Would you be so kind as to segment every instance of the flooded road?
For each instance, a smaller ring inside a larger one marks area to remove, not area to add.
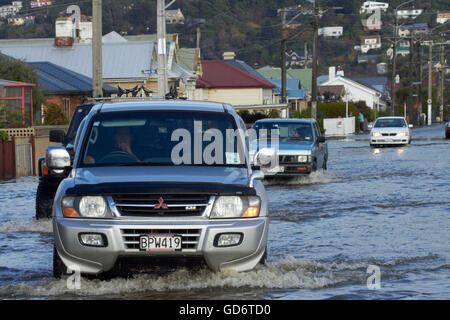
[[[59,299],[63,298],[154,299],[450,299],[450,142],[444,139],[444,127],[436,125],[430,128],[413,129],[413,143],[407,147],[374,149],[369,148],[368,135],[360,135],[337,141],[329,141],[329,154],[328,171],[315,173],[308,177],[288,182],[274,181],[267,185],[271,219],[268,247],[268,264],[246,273],[181,270],[167,275],[139,275],[132,279],[117,279],[105,281],[83,279],[79,290],[69,290],[65,280],[52,279],[52,257],[53,241],[51,221],[34,221],[34,207],[37,178],[26,178],[0,184],[0,299]],[[380,269],[381,290],[369,290],[366,281],[373,273],[366,273],[370,264]]]

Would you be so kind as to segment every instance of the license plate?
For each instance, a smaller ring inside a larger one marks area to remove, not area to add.
[[[285,167],[280,166],[278,167],[271,167],[265,168],[261,171],[268,173],[275,173],[273,174],[279,173],[283,173],[285,171]]]
[[[182,237],[177,235],[145,235],[140,237],[140,251],[147,251],[151,252],[158,251],[169,251],[167,252],[177,251],[182,249]]]

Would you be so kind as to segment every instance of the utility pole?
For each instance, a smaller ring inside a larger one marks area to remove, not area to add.
[[[393,64],[392,68],[391,87],[391,116],[394,116],[395,111],[396,95],[395,90],[396,80],[396,76],[397,46],[398,24],[398,18],[397,9],[395,12],[395,24],[393,34],[394,32],[393,38],[394,36],[393,49],[393,59],[392,57]]]
[[[308,46],[306,41],[305,44],[305,48],[304,52],[305,62],[304,69],[307,69],[308,55]]]
[[[424,125],[422,122],[422,118],[423,108],[422,104],[423,96],[423,87],[422,83],[423,77],[423,67],[422,69],[423,63],[423,52],[422,45],[419,41],[419,49],[418,47],[419,55],[419,76],[420,80],[418,98],[419,96],[419,124],[420,126]]]
[[[440,90],[440,124],[441,122],[442,124],[444,115],[443,116],[444,102],[444,87],[445,67],[444,68],[445,61],[445,48],[443,44],[441,47],[441,63]]]
[[[92,54],[92,64],[93,70],[92,69],[93,78],[93,97],[98,98],[103,96],[103,85],[102,62],[102,0],[93,0],[92,4],[93,6],[93,31]]]
[[[313,40],[313,50],[312,73],[312,81],[311,104],[311,116],[313,119],[317,119],[317,88],[318,66],[318,46],[319,38],[318,40],[319,18],[319,7],[318,0],[314,0],[314,18],[313,27],[314,31]]]
[[[281,64],[282,80],[282,84],[281,103],[286,103],[287,101],[287,79],[286,81],[287,76],[286,74],[287,72],[286,67],[287,69],[286,62],[287,40],[287,33],[286,18],[287,12],[286,8],[282,8],[284,9],[281,9],[281,16],[282,32],[281,30],[282,35],[281,50],[280,55],[281,53]]]
[[[428,72],[428,116],[427,118],[428,126],[431,126],[432,122],[432,76],[433,78],[432,71],[433,64],[432,62],[433,42],[429,40],[429,51]]]
[[[158,96],[165,97],[168,92],[167,64],[167,57],[166,34],[166,29],[165,0],[157,0],[157,29],[158,51]]]

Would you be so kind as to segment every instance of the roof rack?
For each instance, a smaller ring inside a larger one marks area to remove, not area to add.
[[[159,97],[151,96],[153,97],[109,97],[91,98],[87,98],[87,100],[90,100],[98,102],[105,101],[127,101],[146,100],[166,100],[166,98],[157,96]]]

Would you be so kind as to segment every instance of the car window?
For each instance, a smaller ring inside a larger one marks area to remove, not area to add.
[[[102,166],[139,165],[214,165],[243,167],[245,163],[245,154],[242,147],[234,118],[228,114],[211,112],[179,111],[147,111],[143,112],[125,112],[101,113],[94,116],[90,122],[80,160],[80,167]]]
[[[406,121],[403,119],[378,119],[376,122],[374,127],[377,128],[392,128],[401,127],[406,128],[407,126]]]
[[[65,139],[65,143],[71,142],[75,139],[78,129],[82,121],[89,113],[91,109],[91,107],[80,107],[75,110],[75,111],[72,117]]]
[[[281,140],[311,141],[313,141],[313,129],[310,123],[282,122],[270,122],[266,123],[256,123],[253,128],[256,132],[257,138],[260,139],[266,139],[270,140],[272,137],[272,130],[278,130],[279,138]]]

